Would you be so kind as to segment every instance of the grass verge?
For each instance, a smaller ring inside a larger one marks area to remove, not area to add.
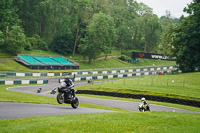
[[[65,115],[57,116],[53,116],[37,117],[18,119],[4,120],[0,120],[1,132],[11,132],[9,133],[17,132],[15,133],[22,132],[33,132],[37,133],[42,132],[66,132],[70,133],[73,132],[104,132],[114,133],[119,132],[136,132],[159,133],[167,133],[171,132],[182,133],[184,132],[193,133],[200,131],[200,126],[199,128],[200,120],[200,115],[198,114],[183,113],[165,112],[151,112],[147,113],[107,113],[87,114]]]

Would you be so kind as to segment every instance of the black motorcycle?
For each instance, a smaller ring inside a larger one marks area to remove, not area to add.
[[[149,104],[144,104],[143,102],[139,104],[138,108],[140,112],[143,112],[150,111],[150,109]]]
[[[74,108],[77,108],[79,104],[79,101],[77,97],[73,97],[72,94],[71,90],[69,89],[71,88],[66,87],[64,88],[58,88],[57,101],[59,104],[64,104],[62,103],[70,104],[72,104],[70,105]]]

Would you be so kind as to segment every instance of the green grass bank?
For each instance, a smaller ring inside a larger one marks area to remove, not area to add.
[[[200,72],[196,72],[198,73],[189,73],[174,75],[163,75],[157,76],[159,75],[153,76],[143,76],[135,78],[132,78],[121,80],[110,82],[100,83],[98,84],[88,85],[76,87],[76,89],[87,90],[110,91],[109,92],[130,93],[135,94],[156,95],[168,97],[180,98],[185,99],[196,100],[200,101]]]
[[[86,114],[69,115],[53,116],[37,117],[17,119],[7,120],[0,120],[1,132],[16,133],[23,133],[32,132],[37,133],[41,132],[64,133],[64,132],[71,133],[78,132],[76,133],[90,132],[94,133],[95,132],[107,132],[111,133],[132,132],[136,133],[140,132],[153,133],[184,133],[182,132],[189,133],[196,133],[200,131],[200,126],[199,128],[200,120],[200,115],[198,114],[183,113],[167,112],[161,112],[139,113],[124,113],[108,113]]]

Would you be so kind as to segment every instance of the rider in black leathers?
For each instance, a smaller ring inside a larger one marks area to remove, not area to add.
[[[69,87],[72,93],[73,98],[75,98],[75,91],[73,87],[74,87],[74,83],[73,82],[69,77],[70,76],[65,76],[65,78],[63,82],[66,84],[66,87]]]

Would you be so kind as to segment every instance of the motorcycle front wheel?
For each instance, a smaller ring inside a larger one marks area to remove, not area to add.
[[[57,101],[59,104],[63,104],[64,102],[64,94],[60,93],[58,93],[57,96]]]
[[[71,104],[71,105],[73,108],[77,108],[79,104],[79,101],[77,97],[75,97]]]

